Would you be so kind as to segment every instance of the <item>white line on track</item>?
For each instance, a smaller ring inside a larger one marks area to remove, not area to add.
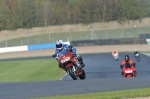
[[[148,53],[141,53],[143,54],[149,57],[150,57],[150,54]]]
[[[61,80],[69,73],[67,73],[62,77],[59,79]]]

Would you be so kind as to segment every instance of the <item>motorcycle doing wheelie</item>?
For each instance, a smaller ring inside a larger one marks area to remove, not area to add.
[[[63,69],[71,76],[73,80],[77,80],[78,76],[80,79],[85,79],[86,77],[86,75],[84,69],[80,69],[76,66],[75,62],[79,61],[71,54],[70,50],[66,49],[63,49],[58,55],[58,63],[61,64],[62,68]]]
[[[136,76],[135,71],[135,66],[134,68],[135,64],[134,66],[135,62],[134,64],[126,63],[123,68],[122,70],[123,74],[122,76],[124,77],[122,78],[127,77],[125,78],[135,77]]]

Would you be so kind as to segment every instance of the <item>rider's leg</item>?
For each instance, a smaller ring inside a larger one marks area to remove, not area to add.
[[[135,70],[134,73],[135,77],[137,73]]]
[[[78,63],[81,64],[82,68],[85,67],[84,63],[83,62],[83,58],[80,56],[76,54],[76,48],[73,47],[71,51],[72,51],[72,55],[73,54],[75,58],[78,58],[76,59],[80,62]]]
[[[76,63],[75,61],[76,66],[80,69],[82,69],[82,68],[81,64],[77,61]]]
[[[80,63],[81,63],[82,67],[85,67],[85,64],[83,62],[83,58],[79,55],[77,55],[77,58]]]
[[[121,75],[123,75],[123,71],[122,70]]]

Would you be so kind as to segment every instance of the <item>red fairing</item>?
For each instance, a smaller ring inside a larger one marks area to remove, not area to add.
[[[135,70],[134,66],[131,66],[131,68],[126,68],[124,65],[123,70],[123,76],[126,77],[133,77],[134,76],[134,72]]]
[[[63,56],[59,57],[58,61],[61,65],[62,64],[63,68],[66,68],[72,66],[72,63],[74,63],[74,57],[69,50],[68,50],[66,54]],[[67,57],[68,59],[68,61],[64,62],[65,63],[61,63],[61,61],[66,59]],[[68,57],[69,57],[70,58],[68,58]]]

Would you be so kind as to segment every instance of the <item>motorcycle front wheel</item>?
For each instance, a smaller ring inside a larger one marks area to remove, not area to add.
[[[73,67],[71,66],[72,67],[68,67],[67,70],[69,74],[72,78],[73,80],[77,80],[77,76],[76,75],[73,71]]]

